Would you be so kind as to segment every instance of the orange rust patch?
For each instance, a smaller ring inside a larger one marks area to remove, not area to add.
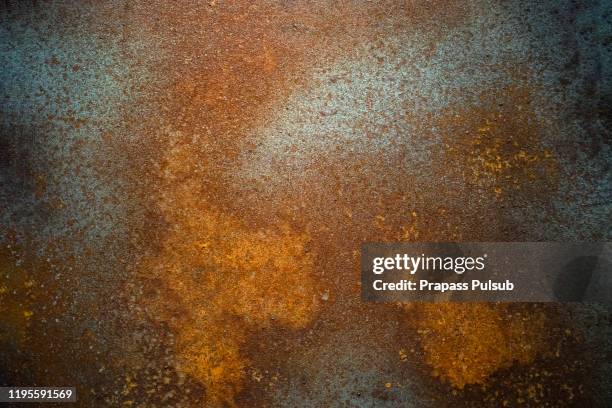
[[[182,369],[205,385],[208,402],[213,405],[234,405],[234,397],[241,387],[249,357],[241,354],[240,349],[247,340],[247,328],[262,327],[275,323],[298,329],[309,323],[317,309],[313,277],[313,260],[307,249],[309,235],[296,232],[289,227],[250,230],[235,217],[222,212],[203,199],[202,188],[197,179],[189,176],[189,168],[194,165],[195,155],[191,157],[189,147],[179,142],[171,147],[160,170],[162,183],[158,197],[159,209],[169,227],[158,252],[145,261],[142,267],[142,278],[151,282],[149,289],[157,295],[147,300],[149,309],[155,314],[155,319],[168,324],[177,334],[177,352]]]
[[[425,355],[425,360],[431,367],[434,375],[458,388],[471,384],[484,384],[490,375],[500,369],[508,367],[515,363],[530,364],[546,347],[545,338],[547,318],[543,311],[506,305],[484,304],[442,304],[423,304],[414,308],[418,315],[412,323],[417,329]]]
[[[506,201],[516,196],[535,199],[556,189],[558,179],[556,157],[542,145],[540,139],[540,125],[532,108],[528,91],[514,88],[503,90],[503,97],[496,96],[495,101],[501,100],[505,103],[487,103],[490,99],[483,97],[481,106],[455,109],[438,119],[436,125],[442,132],[444,145],[440,149],[440,170],[448,176],[459,179],[469,190],[486,192],[485,197]],[[529,364],[544,348],[547,317],[541,310],[529,310],[524,314],[520,308],[491,304],[430,304],[414,306],[418,312],[413,324],[420,335],[426,362],[433,368],[433,374],[459,388],[472,384],[484,384],[492,373],[516,363]],[[418,238],[417,231],[407,230],[406,239]]]

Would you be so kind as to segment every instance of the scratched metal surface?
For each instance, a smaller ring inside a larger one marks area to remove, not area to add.
[[[147,1],[3,1],[0,8],[0,384],[77,386],[79,406],[278,407],[611,406],[610,311],[598,305],[372,305],[359,301],[358,249],[362,241],[404,241],[610,240],[612,203],[610,135],[612,3],[608,1],[310,1]]]

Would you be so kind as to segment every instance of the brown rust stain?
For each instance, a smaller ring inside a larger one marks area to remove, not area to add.
[[[555,156],[540,141],[543,127],[539,122],[531,104],[529,89],[514,88],[504,89],[495,102],[483,95],[483,107],[474,107],[466,109],[456,109],[444,116],[440,123],[445,139],[441,161],[459,169],[460,175],[469,186],[487,191],[492,198],[507,199],[515,195],[526,197],[540,197],[555,190],[558,183],[558,166]]]
[[[49,384],[58,383],[73,384],[77,382],[76,376],[90,375],[95,363],[95,356],[92,352],[93,343],[87,331],[79,330],[68,312],[71,302],[71,294],[72,282],[67,282],[59,278],[67,275],[67,269],[51,256],[42,258],[28,249],[29,246],[17,245],[10,232],[9,240],[0,247],[0,346],[7,351],[0,361],[2,368],[9,381],[15,384]],[[73,361],[78,361],[84,365],[78,370],[74,371]],[[83,401],[87,401],[89,396],[84,394]],[[41,371],[40,366],[51,368]]]
[[[19,259],[16,255],[16,252],[10,244],[0,248],[0,329],[0,343],[5,347],[10,344],[14,347],[20,346],[26,339],[30,324],[30,319],[34,316],[33,305],[34,288],[36,283],[31,274],[25,267],[21,265]]]

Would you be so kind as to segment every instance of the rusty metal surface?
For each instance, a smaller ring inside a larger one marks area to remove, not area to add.
[[[77,386],[80,406],[281,407],[610,406],[610,309],[598,305],[450,304],[378,305],[362,303],[359,296],[359,245],[365,241],[536,241],[609,240],[611,235],[610,133],[612,4],[607,1],[288,1],[209,1],[4,1],[0,11],[0,385]]]

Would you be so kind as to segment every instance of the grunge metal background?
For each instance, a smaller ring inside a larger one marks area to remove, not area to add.
[[[2,1],[0,16],[0,385],[77,386],[79,406],[175,407],[356,407],[611,406],[610,311],[597,304],[367,304],[360,301],[359,248],[362,242],[425,241],[610,241],[612,198],[610,137],[612,5],[608,0],[482,1],[132,1]]]

